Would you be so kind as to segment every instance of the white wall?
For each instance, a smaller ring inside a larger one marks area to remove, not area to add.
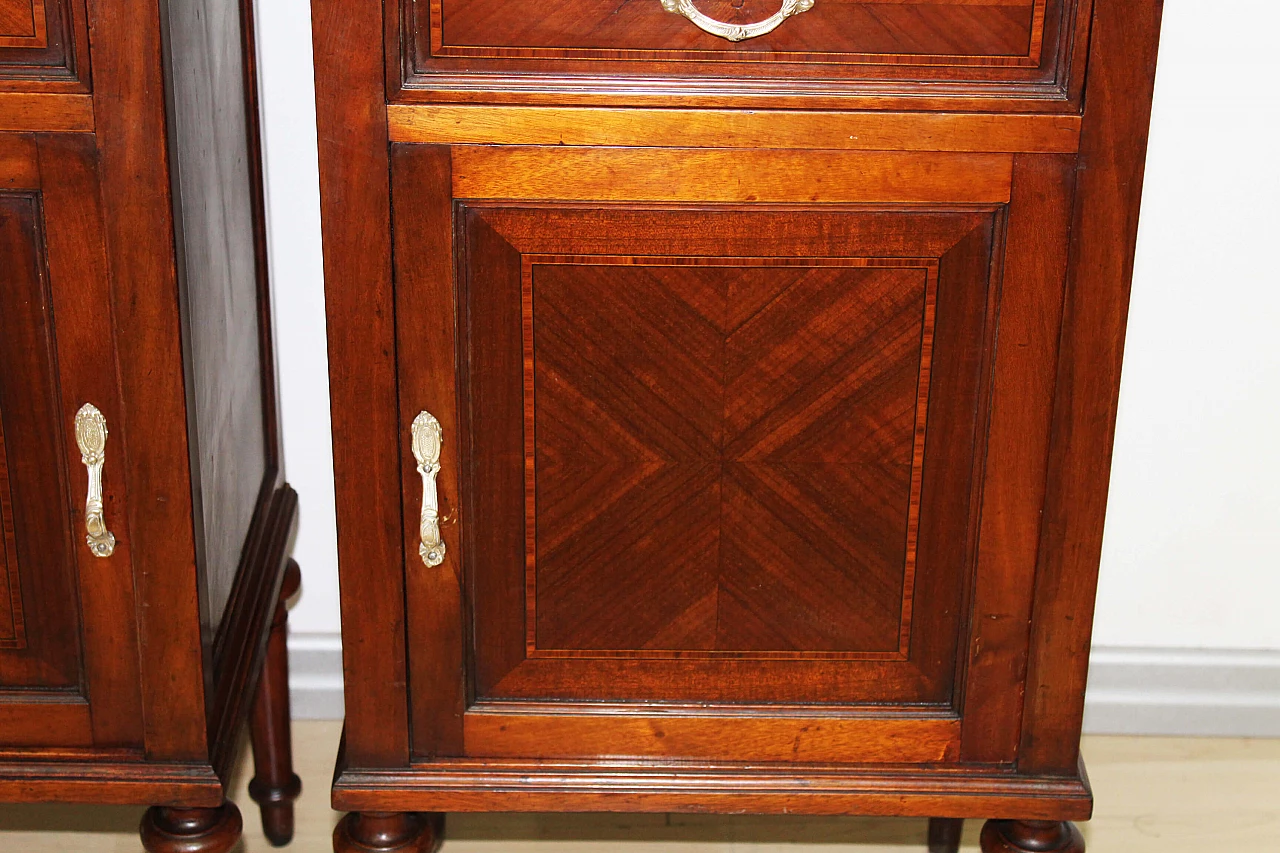
[[[269,0],[256,3],[266,200],[275,325],[275,345],[286,476],[300,496],[300,520],[294,555],[303,572],[302,592],[290,615],[290,630],[296,634],[336,633],[339,629],[336,538],[320,226],[317,151],[309,0]]]
[[[1271,256],[1280,238],[1280,107],[1272,69],[1270,36],[1280,24],[1280,10],[1267,0],[1168,0],[1166,11],[1127,351],[1095,639],[1102,646],[1280,649],[1280,447],[1280,275]],[[301,527],[295,554],[304,571],[304,591],[290,622],[299,641],[331,649],[338,622],[334,519],[308,0],[274,0],[258,4],[268,201],[286,470],[301,497]]]
[[[1280,242],[1280,99],[1274,84],[1274,29],[1280,25],[1280,7],[1266,0],[1168,0],[1165,10],[1124,370],[1095,633],[1097,645],[1261,649],[1280,649],[1280,291],[1280,274],[1272,256]]]

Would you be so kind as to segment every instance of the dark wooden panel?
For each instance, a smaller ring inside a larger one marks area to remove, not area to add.
[[[633,650],[638,658],[697,650],[783,652],[897,652],[910,634],[903,603],[910,598],[919,493],[924,421],[917,401],[927,401],[933,294],[926,291],[931,272],[924,266],[660,266],[624,257],[615,264],[534,264],[525,321],[533,326],[525,345],[533,398],[525,435],[533,450],[536,499],[528,508],[535,560],[529,574],[530,654],[568,650]]]
[[[1000,318],[989,401],[982,505],[973,606],[973,629],[967,656],[963,758],[980,762],[1013,762],[1017,751],[1017,722],[1021,716],[1031,601],[1045,476],[1066,258],[1066,237],[1075,167],[1073,156],[1027,156],[1016,159],[1013,197],[1007,215]]]
[[[1162,8],[1160,0],[1099,4],[1093,30],[1092,63],[1070,237],[1070,252],[1038,568],[1019,764],[1028,771],[1068,775],[1077,761],[1117,403]]]
[[[407,82],[400,94],[409,99],[503,102],[554,94],[561,102],[599,96],[617,103],[637,103],[652,95],[678,96],[700,107],[746,97],[785,99],[790,107],[807,97],[832,101],[832,95],[907,94],[968,97],[997,94],[980,109],[1058,110],[1080,90],[1079,45],[1087,36],[1088,0],[1019,0],[985,3],[914,0],[897,1],[817,0],[808,11],[791,16],[769,34],[736,42],[706,33],[680,15],[667,12],[658,0],[619,4],[598,0],[582,3],[553,0],[532,17],[506,0],[401,0],[402,34],[389,33],[389,45],[403,44],[404,55],[390,48],[388,62]],[[695,7],[713,18],[740,24],[765,19],[781,6],[771,0],[700,0]]]
[[[95,556],[85,547],[82,516],[87,477],[76,448],[68,437],[71,466],[75,555],[79,570],[80,626],[95,745],[137,748],[142,740],[136,600],[132,574],[135,550],[126,524],[130,493],[124,473],[127,468],[127,430],[119,390],[111,312],[103,309],[111,300],[95,140],[86,134],[51,134],[38,137],[42,196],[45,215],[51,292],[53,297],[61,406],[64,418],[71,418],[85,401],[94,403],[106,416],[110,431],[108,457],[102,473],[107,524],[117,537],[114,553],[107,560]],[[70,437],[70,422],[59,430]]]
[[[38,89],[70,91],[87,91],[88,39],[83,0],[0,0],[0,89]]]
[[[329,130],[319,135],[326,310],[331,376],[330,385],[342,608],[344,677],[347,690],[345,725],[347,759],[355,766],[405,766],[409,759],[409,704],[404,617],[404,556],[400,478],[407,470],[396,385],[389,151],[387,143],[383,56],[375,46],[383,44],[384,22],[381,0],[314,0],[312,13],[318,123]]]
[[[0,193],[0,364],[0,417],[4,454],[0,462],[0,523],[3,527],[6,579],[2,588],[8,618],[0,623],[0,687],[80,691],[82,680],[75,573],[70,465],[80,462],[66,447],[68,421],[60,406],[52,323],[53,309],[48,283],[40,199],[37,193]]]
[[[509,0],[439,0],[429,3],[428,15],[440,20],[439,33],[433,33],[432,55],[533,56],[548,49],[549,56],[614,57],[628,50],[645,57],[693,58],[698,53],[718,54],[726,58],[783,61],[787,54],[818,55],[829,62],[862,60],[868,64],[928,65],[943,60],[952,65],[1032,66],[1037,62],[1047,13],[1045,0],[1009,0],[999,3],[964,3],[922,0],[902,2],[853,2],[846,0],[817,0],[811,10],[795,15],[769,34],[736,42],[705,32],[680,15],[668,13],[657,0],[619,5],[603,0],[574,4],[558,0],[545,3],[537,16],[515,16]],[[700,0],[697,10],[718,21],[743,26],[770,17],[782,4],[766,0]],[[1051,4],[1060,15],[1061,2]]]
[[[144,727],[147,757],[156,761],[205,761],[208,755],[204,687],[206,668],[202,653],[188,430],[169,165],[171,150],[166,130],[164,63],[158,1],[150,0],[123,3],[89,0],[94,29],[94,112],[111,287],[111,318],[117,330],[118,378],[128,421],[118,430],[124,447],[122,466],[130,494],[127,510],[129,542],[146,543],[132,552],[137,642],[147,653],[139,656],[142,709],[136,720]]]
[[[464,500],[475,639],[475,685],[479,696],[732,702],[950,702],[967,552],[940,543],[966,539],[979,361],[968,354],[983,347],[993,222],[991,213],[874,212],[499,207],[469,209],[459,220],[464,243],[461,315],[464,319],[462,399],[469,402]],[[920,467],[924,427],[919,406],[936,377],[922,370],[935,337],[951,356],[938,379],[958,400],[936,431],[934,475]],[[947,328],[933,333],[932,269],[951,270],[937,285],[937,315]],[[613,254],[653,247],[659,259]],[[536,504],[525,500],[537,470]],[[600,254],[559,256],[586,247]],[[921,511],[917,543],[911,514]]]
[[[25,159],[32,168],[0,169],[0,180],[32,188],[2,193],[6,238],[3,246],[5,285],[0,291],[0,339],[6,369],[0,377],[0,398],[7,494],[0,495],[0,504],[8,504],[4,528],[12,549],[7,560],[21,590],[23,635],[18,648],[0,652],[0,687],[22,688],[0,699],[5,720],[0,740],[9,745],[137,747],[142,741],[130,544],[125,527],[124,444],[109,312],[101,310],[109,287],[92,138],[77,134],[40,137],[0,137],[0,159],[7,167]],[[73,414],[90,401],[105,415],[109,429],[102,483],[105,524],[117,534],[114,552],[106,558],[93,555],[85,543],[84,504],[89,479],[74,440]]]
[[[440,421],[443,430],[442,463],[437,479],[441,533],[447,549],[444,564],[427,568],[419,555],[419,526],[404,524],[406,627],[411,647],[435,649],[431,655],[409,655],[410,682],[430,688],[412,692],[412,742],[415,755],[462,754],[462,716],[466,703],[465,653],[468,643],[463,611],[463,567],[466,555],[459,518],[464,432],[459,426],[465,413],[457,395],[456,305],[454,291],[453,212],[448,147],[393,147],[393,196],[413,200],[395,207],[396,256],[416,260],[397,267],[397,347],[403,471],[402,497],[405,507],[420,508],[422,485],[408,444],[411,426],[420,411],[428,411]]]

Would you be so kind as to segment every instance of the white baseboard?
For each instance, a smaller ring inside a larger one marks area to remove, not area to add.
[[[1092,652],[1084,722],[1087,734],[1122,734],[1258,737],[1280,737],[1280,651],[1096,647]]]
[[[1093,734],[1280,737],[1280,651],[1223,650],[1095,647],[1092,653],[1084,724],[1085,732]],[[293,716],[298,719],[341,719],[343,715],[341,641],[338,633],[290,634],[290,691]]]
[[[289,664],[290,709],[294,719],[326,720],[342,720],[344,715],[342,653],[340,633],[290,633],[288,638]]]

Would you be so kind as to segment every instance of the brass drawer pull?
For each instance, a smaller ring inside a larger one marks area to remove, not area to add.
[[[422,410],[412,422],[412,452],[418,464],[417,469],[422,478],[423,489],[420,522],[420,556],[427,567],[439,566],[444,560],[446,547],[440,535],[438,497],[436,485],[442,442],[442,429],[438,420],[428,412]]]
[[[112,555],[116,542],[114,535],[108,530],[105,522],[102,492],[102,470],[105,459],[105,449],[108,432],[105,417],[93,404],[86,403],[79,410],[74,418],[76,440],[88,473],[88,486],[85,510],[86,542],[91,552],[97,557],[104,558]]]
[[[731,24],[714,19],[698,10],[692,0],[661,0],[662,6],[666,11],[682,15],[705,32],[736,42],[764,35],[771,32],[790,16],[812,9],[815,0],[784,0],[780,9],[768,18],[755,23],[743,25]]]

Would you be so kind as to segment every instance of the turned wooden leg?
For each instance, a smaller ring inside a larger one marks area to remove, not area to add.
[[[242,827],[241,815],[235,804],[228,801],[218,808],[184,808],[152,807],[145,813],[141,823],[140,832],[143,848],[148,853],[225,853],[235,846],[241,835]]]
[[[284,578],[270,633],[265,661],[252,708],[250,726],[256,775],[249,784],[249,793],[260,808],[264,835],[275,846],[287,845],[294,833],[294,802],[301,790],[301,781],[292,768],[290,713],[288,689],[288,665],[286,639],[287,619],[286,600],[298,590],[300,583],[300,569],[291,558],[287,564]]]
[[[347,814],[334,829],[333,844],[335,853],[432,853],[439,848],[443,838],[443,815],[436,813],[387,813],[366,812]]]
[[[928,839],[928,853],[957,853],[960,845],[964,823],[963,819],[943,818],[933,818],[929,820]]]
[[[984,826],[981,835],[981,850],[985,853],[1084,853],[1085,847],[1080,831],[1071,822],[1038,821],[988,820]]]

